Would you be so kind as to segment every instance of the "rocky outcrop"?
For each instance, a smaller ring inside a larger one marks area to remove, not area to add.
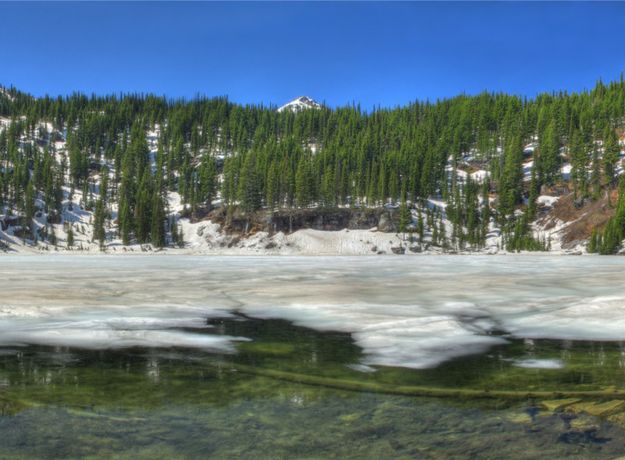
[[[229,213],[224,209],[220,208],[203,217],[220,224],[228,233],[253,233],[261,231],[269,233],[271,235],[280,232],[288,234],[303,229],[334,231],[346,229],[355,230],[367,230],[375,227],[382,232],[398,232],[399,212],[395,209],[377,208],[373,209],[355,208],[351,209],[341,208],[298,209],[271,211],[259,211],[248,215],[236,210]]]

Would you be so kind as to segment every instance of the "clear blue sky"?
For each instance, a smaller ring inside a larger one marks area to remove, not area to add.
[[[298,95],[307,95],[333,106],[359,101],[363,107],[401,105],[417,99],[433,99],[487,89],[531,96],[539,92],[564,89],[577,90],[592,87],[600,76],[605,81],[617,79],[625,68],[625,3],[190,3],[0,3],[0,84],[13,85],[32,94],[68,94],[76,90],[88,93],[149,92],[175,97],[227,95],[234,102],[280,104]]]

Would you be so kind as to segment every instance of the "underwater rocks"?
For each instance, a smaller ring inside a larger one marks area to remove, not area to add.
[[[556,412],[561,410],[573,404],[578,403],[582,400],[581,399],[575,398],[570,398],[568,399],[562,399],[542,401],[541,404],[547,410],[552,412]]]
[[[614,400],[610,401],[598,403],[596,402],[580,402],[567,406],[565,410],[575,413],[584,413],[599,417],[604,417],[625,411],[625,401],[621,400]]]
[[[566,411],[575,414],[579,414],[583,413],[599,417],[605,417],[619,413],[625,413],[625,401],[621,400],[614,400],[601,402],[591,401],[583,401],[578,398],[563,399],[547,400],[541,402],[541,406],[549,411],[554,412]]]

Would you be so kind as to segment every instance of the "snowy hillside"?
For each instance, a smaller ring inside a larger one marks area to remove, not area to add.
[[[225,254],[324,255],[437,254],[448,252],[496,254],[506,252],[501,230],[493,220],[488,226],[485,244],[478,248],[464,248],[443,241],[454,232],[454,226],[446,214],[447,202],[441,197],[430,197],[424,206],[414,204],[406,232],[386,232],[373,228],[369,229],[324,231],[309,229],[298,230],[288,234],[281,232],[273,234],[261,231],[242,235],[227,231],[222,225],[210,221],[192,222],[187,218],[180,218],[187,208],[177,192],[167,192],[167,219],[175,224],[181,236],[182,245],[178,248],[175,241],[168,239],[168,248],[158,249],[150,244],[124,244],[118,234],[118,204],[110,203],[111,214],[103,225],[107,240],[103,245],[95,239],[94,227],[95,213],[88,196],[83,196],[84,191],[65,186],[63,190],[62,213],[59,223],[49,222],[42,205],[34,219],[37,238],[24,237],[24,228],[14,216],[16,211],[5,207],[0,217],[0,243],[5,250],[33,253],[44,251],[80,252],[136,253],[162,251],[178,253]],[[549,216],[549,212],[558,201],[560,196],[541,195],[536,202],[543,211],[541,219],[533,224],[532,234],[539,240],[548,241],[550,250],[562,253],[582,253],[586,245],[578,243],[563,248],[562,233],[570,223]],[[474,166],[475,161],[468,153],[456,169],[449,164],[446,169],[450,176],[455,176],[461,185],[470,180],[481,185],[489,176],[489,172]],[[34,140],[43,142],[47,139],[56,139],[51,146],[59,163],[67,160],[67,132],[55,132],[50,122],[38,125],[38,135]],[[156,168],[156,158],[161,128],[156,125],[145,133],[151,167]],[[530,180],[532,145],[525,147],[526,159],[524,165],[526,182]],[[91,196],[97,193],[103,177],[96,173],[86,193]],[[299,98],[282,108],[308,107],[308,99]],[[7,118],[0,118],[0,132],[10,126],[12,121]],[[115,175],[114,163],[106,163],[110,179]],[[386,208],[397,211],[398,205],[389,203]],[[570,166],[564,165],[562,169],[563,175],[570,172]],[[439,222],[432,222],[432,215],[438,215]],[[213,156],[224,158],[218,149]],[[64,180],[70,183],[69,170]],[[220,206],[220,200],[216,199],[214,206]],[[419,234],[420,224],[424,228]]]
[[[292,111],[294,116],[284,117],[272,109],[232,104],[225,98],[172,101],[151,96],[94,97],[36,98],[13,89],[0,95],[0,249],[8,251],[103,251],[109,253],[167,251],[223,254],[358,254],[491,253],[537,251],[618,253],[624,246],[625,197],[619,181],[623,173],[625,129],[615,121],[590,130],[575,114],[587,106],[564,94],[554,101],[541,99],[518,105],[506,95],[490,95],[366,112],[355,106],[317,111],[322,106],[307,96],[296,98],[276,111]],[[625,95],[625,83],[579,97],[609,106],[613,93]],[[566,106],[567,111],[547,110],[551,103]],[[501,109],[509,104],[506,124],[501,121]]]

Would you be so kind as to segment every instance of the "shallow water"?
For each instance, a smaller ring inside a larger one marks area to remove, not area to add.
[[[511,458],[614,458],[625,453],[625,424],[617,417],[592,417],[545,410],[538,399],[404,396],[393,394],[396,387],[522,392],[551,390],[561,392],[625,387],[625,275],[622,258],[529,256],[507,257],[234,258],[133,256],[48,257],[3,257],[0,274],[0,458],[500,458],[504,448]]]

